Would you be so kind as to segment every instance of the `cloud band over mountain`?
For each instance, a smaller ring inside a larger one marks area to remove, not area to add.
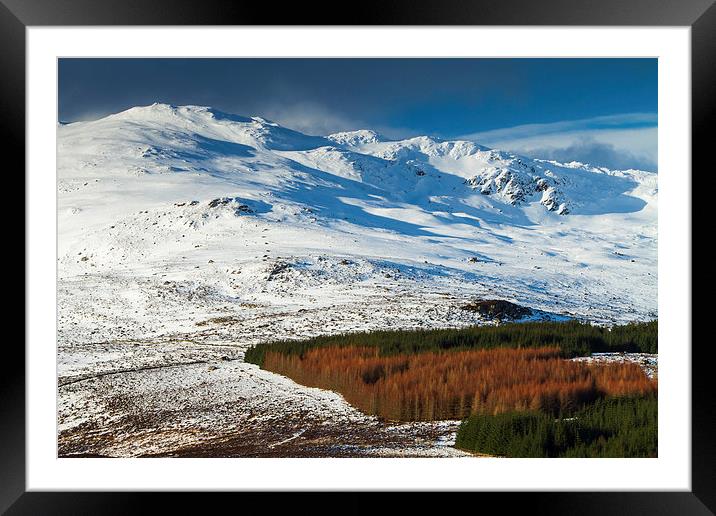
[[[595,165],[618,169],[633,168],[654,171],[658,170],[657,115],[649,113],[631,113],[543,124],[529,124],[506,128],[467,134],[461,137],[489,146],[545,159],[564,161],[576,160]]]

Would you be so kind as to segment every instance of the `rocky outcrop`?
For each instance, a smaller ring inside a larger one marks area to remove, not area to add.
[[[532,315],[533,311],[529,308],[525,307],[503,300],[478,300],[474,302],[463,306],[462,308],[469,311],[476,312],[487,318],[496,319],[500,321],[520,319]]]
[[[559,182],[555,178],[540,174],[544,172],[532,166],[524,165],[521,160],[517,159],[507,166],[502,166],[487,168],[475,175],[465,180],[465,184],[474,190],[478,190],[484,195],[493,195],[501,197],[511,205],[518,206],[534,198],[541,193],[540,203],[549,211],[556,212],[561,215],[566,215],[569,211],[568,204],[562,191],[558,188]]]

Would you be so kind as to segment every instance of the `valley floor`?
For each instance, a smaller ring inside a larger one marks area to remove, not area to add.
[[[301,386],[286,378],[242,362],[247,346],[269,340],[374,329],[457,327],[489,323],[478,314],[461,308],[479,292],[468,284],[443,292],[416,289],[414,284],[397,282],[326,285],[313,297],[288,291],[282,296],[274,295],[275,303],[235,301],[214,294],[210,287],[185,285],[156,278],[132,278],[105,274],[76,276],[59,280],[58,408],[58,452],[60,456],[111,456],[318,457],[327,456],[442,457],[469,456],[452,447],[459,422],[389,423],[362,414],[335,392]],[[554,314],[536,311],[533,318],[556,318]],[[639,359],[655,370],[655,356]],[[317,304],[316,299],[330,300],[329,304]]]
[[[459,308],[469,299],[446,294],[412,295],[403,288],[361,288],[352,293],[344,287],[343,299],[328,307],[307,308],[295,299],[283,306],[235,305],[199,293],[168,295],[156,303],[156,289],[164,283],[106,277],[87,276],[60,281],[60,322],[58,414],[59,456],[238,456],[269,457],[350,456],[451,457],[468,455],[451,447],[459,422],[392,424],[361,414],[336,393],[306,387],[242,361],[247,346],[268,339],[298,337],[363,329],[462,326],[481,322],[479,315]]]

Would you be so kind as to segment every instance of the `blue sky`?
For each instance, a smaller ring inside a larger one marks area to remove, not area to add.
[[[205,105],[241,115],[258,115],[310,134],[327,134],[335,131],[372,128],[390,137],[400,138],[425,134],[445,138],[468,138],[483,144],[530,155],[564,161],[573,159],[616,168],[630,167],[657,170],[657,59],[61,59],[59,63],[59,120],[67,122],[97,118],[135,106],[156,102]]]

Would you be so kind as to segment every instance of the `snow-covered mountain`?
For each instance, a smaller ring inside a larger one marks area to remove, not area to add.
[[[261,118],[231,115],[205,107],[152,104],[91,121],[58,125],[58,191],[60,295],[67,303],[60,313],[60,331],[69,339],[91,339],[94,331],[163,334],[195,325],[197,318],[258,306],[298,310],[343,306],[381,292],[381,300],[394,295],[398,312],[412,326],[431,320],[424,310],[446,310],[434,323],[470,323],[454,301],[430,303],[427,299],[457,300],[481,295],[508,299],[542,310],[600,321],[620,321],[655,317],[657,304],[657,175],[639,170],[615,171],[579,163],[560,164],[511,154],[466,141],[444,141],[424,136],[393,142],[368,129],[322,136],[306,135]],[[359,329],[372,318],[358,315],[347,324],[319,325],[321,331]],[[186,299],[199,304],[192,316],[186,311]],[[77,315],[78,302],[84,304],[84,315]]]
[[[337,446],[374,456],[455,456],[464,453],[451,447],[458,421],[393,425],[360,413],[336,393],[306,387],[242,361],[247,346],[271,340],[369,329],[454,327],[495,322],[468,308],[476,298],[506,300],[532,308],[529,318],[577,317],[601,323],[655,318],[657,307],[657,175],[634,170],[614,171],[579,163],[559,164],[506,153],[469,142],[420,137],[394,142],[368,129],[319,137],[306,135],[258,117],[241,117],[202,107],[153,104],[92,121],[57,126],[58,247],[58,448],[60,455],[135,456],[184,452],[237,442],[236,455],[255,452],[271,455],[287,443],[296,445],[298,456],[309,456],[317,435],[328,436]]]

